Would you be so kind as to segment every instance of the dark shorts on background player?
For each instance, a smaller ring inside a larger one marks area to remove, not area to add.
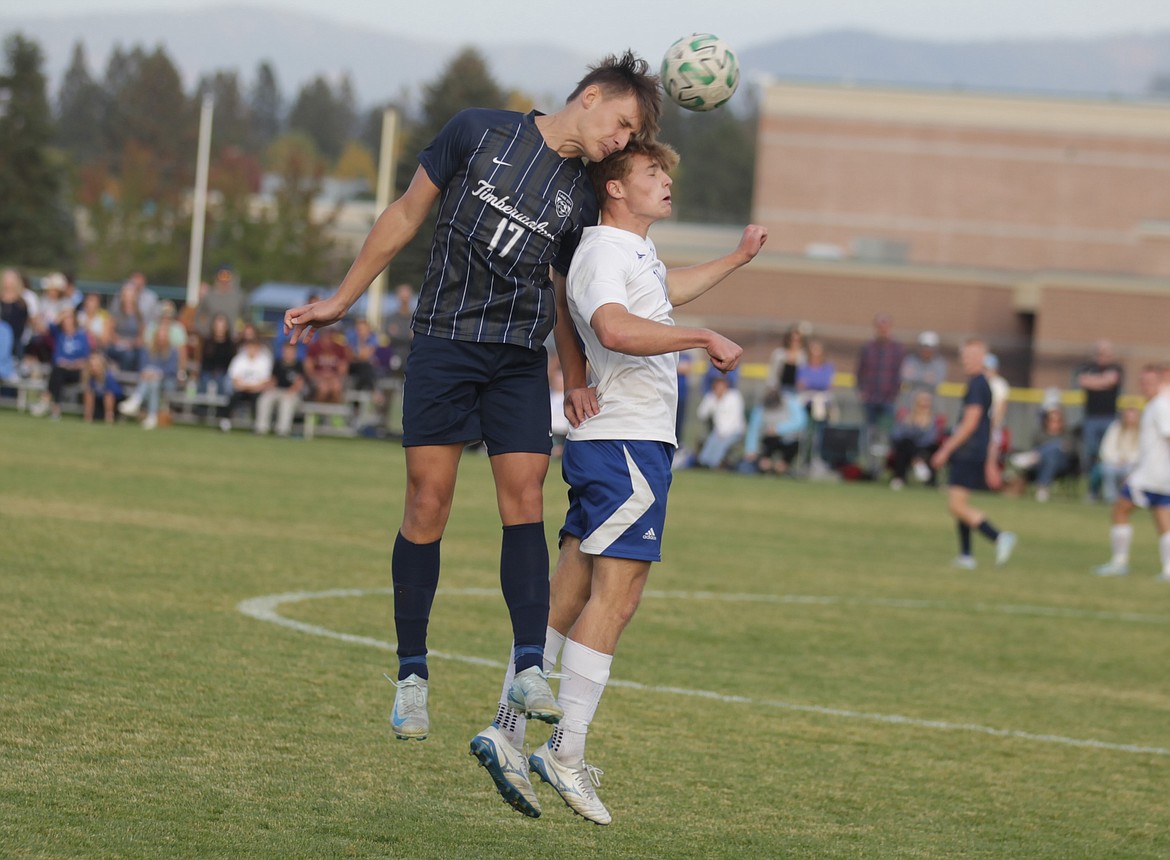
[[[546,351],[508,344],[455,341],[415,333],[406,365],[403,398],[404,447],[484,442],[490,455],[510,453],[536,453],[548,455],[551,451],[551,419]]]
[[[979,460],[952,460],[949,465],[948,485],[960,487],[975,491],[983,491],[988,490],[985,471],[987,461]]]
[[[561,533],[580,538],[582,553],[655,562],[661,561],[661,543],[665,520],[667,497],[672,478],[671,468],[675,447],[660,441],[598,440],[568,440],[562,455],[562,474],[569,487],[569,510]]]

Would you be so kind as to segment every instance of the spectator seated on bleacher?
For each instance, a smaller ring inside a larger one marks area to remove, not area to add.
[[[1014,453],[1007,459],[1015,474],[1009,481],[1005,482],[1007,492],[1021,494],[1031,482],[1035,486],[1035,497],[1038,502],[1048,502],[1052,484],[1058,480],[1079,477],[1080,466],[1075,437],[1066,427],[1063,411],[1060,407],[1051,407],[1044,411],[1040,428],[1036,435],[1031,449]]]
[[[116,404],[123,396],[124,392],[105,356],[100,352],[92,352],[88,357],[86,371],[84,375],[83,406],[83,420],[89,424],[98,416],[108,424],[115,423]]]
[[[920,390],[913,393],[910,408],[898,411],[891,433],[891,448],[888,459],[888,464],[892,474],[890,485],[892,489],[898,490],[905,486],[911,475],[920,483],[932,486],[937,485],[937,476],[929,461],[938,448],[945,434],[945,416],[934,413],[934,398],[930,391]]]
[[[50,326],[48,333],[53,344],[52,363],[47,390],[43,392],[38,403],[29,410],[35,415],[42,416],[51,412],[54,419],[60,417],[62,396],[65,386],[79,384],[90,353],[89,340],[85,332],[78,329],[75,311],[70,307],[60,313],[59,321]]]
[[[801,440],[808,422],[808,414],[794,390],[785,388],[781,391],[769,389],[751,411],[744,440],[744,459],[742,471],[781,475],[790,471],[799,451]]]
[[[142,423],[143,429],[152,431],[158,424],[163,389],[171,390],[175,388],[180,370],[179,349],[172,344],[167,326],[158,326],[152,341],[141,349],[138,364],[140,368],[137,385],[131,396],[118,405],[119,413],[131,417],[137,416],[145,402],[148,412]]]
[[[721,468],[734,446],[742,440],[746,429],[745,408],[744,399],[738,389],[732,387],[727,376],[720,374],[711,378],[711,389],[702,399],[698,407],[697,416],[701,421],[710,421],[711,428],[696,458],[696,463],[700,466],[713,469]]]

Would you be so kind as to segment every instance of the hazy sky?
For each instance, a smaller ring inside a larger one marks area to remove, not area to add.
[[[588,54],[620,44],[654,56],[678,36],[698,31],[715,32],[734,46],[747,46],[785,35],[804,34],[832,28],[857,27],[888,34],[951,40],[1009,37],[1088,36],[1138,31],[1170,30],[1170,0],[701,0],[593,0],[587,4],[556,0],[328,0],[240,0],[252,6],[290,8],[351,23],[425,39],[476,43],[487,48],[492,40],[515,42],[540,37],[558,45],[576,46]],[[223,0],[0,0],[0,16],[19,17],[169,8],[188,9],[224,5]]]

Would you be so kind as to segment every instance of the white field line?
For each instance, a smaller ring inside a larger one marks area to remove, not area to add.
[[[1170,756],[1170,749],[997,728],[971,723],[959,723],[772,700],[727,695],[712,691],[645,684],[611,678],[608,685],[653,693],[693,697],[730,704],[742,704],[775,709],[943,731],[957,731],[1043,743],[1118,752]],[[344,598],[392,594],[392,588],[376,589],[334,589],[315,592],[297,592],[261,596],[244,600],[236,607],[245,615],[304,633],[393,652],[396,643],[337,631],[284,617],[277,610],[282,604],[317,599]],[[928,601],[914,601],[786,595],[727,595],[710,592],[647,592],[645,596],[678,599],[727,600],[743,602],[804,603],[834,605],[874,605],[898,608],[960,608],[956,604]],[[1170,619],[1163,616],[1069,610],[1046,611],[1046,607],[1000,606],[992,604],[974,604],[979,611],[1043,615],[1063,617],[1167,623]],[[503,670],[504,663],[497,660],[430,650],[428,656]],[[498,596],[498,590],[475,588],[440,588],[438,593],[468,596]]]

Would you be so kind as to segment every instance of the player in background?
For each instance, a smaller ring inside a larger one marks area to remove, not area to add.
[[[473,108],[459,112],[419,156],[420,164],[406,192],[382,212],[336,292],[326,299],[286,311],[283,325],[292,343],[338,321],[415,234],[435,202],[439,207],[433,244],[412,325],[415,334],[406,366],[403,427],[407,475],[404,513],[393,551],[394,614],[399,664],[391,722],[396,738],[424,740],[429,732],[427,629],[440,571],[440,544],[450,511],[461,454],[467,444],[483,440],[490,456],[503,532],[499,575],[515,638],[512,701],[530,716],[555,723],[561,713],[542,669],[549,582],[542,490],[551,451],[547,358],[543,344],[554,324],[555,290],[560,289],[583,228],[597,222],[597,203],[581,159],[596,161],[624,148],[636,134],[654,135],[662,100],[647,63],[628,51],[593,66],[558,112],[549,115]],[[567,368],[567,383],[583,390],[584,368]],[[574,337],[567,319],[558,337]]]
[[[653,561],[660,561],[671,467],[676,446],[677,352],[702,347],[715,367],[726,373],[736,367],[743,350],[712,330],[673,325],[672,308],[695,299],[756,256],[768,236],[764,227],[748,226],[734,252],[703,264],[667,271],[648,236],[649,226],[671,213],[671,170],[677,165],[678,155],[665,144],[637,142],[589,169],[602,208],[601,225],[586,228],[568,274],[567,309],[584,347],[600,411],[571,428],[562,453],[562,471],[569,488],[569,510],[561,532],[560,553],[553,579],[545,667],[551,669],[560,653],[562,678],[558,699],[565,713],[548,742],[529,757],[530,769],[554,787],[573,811],[600,825],[612,820],[593,788],[598,769],[584,763],[586,735],[608,679],[617,642],[637,607]],[[480,736],[522,758],[525,716],[502,705],[496,719]],[[496,783],[501,794],[519,810],[534,817],[540,811],[526,768],[516,768]]]
[[[1139,460],[1133,471],[1128,475],[1112,510],[1112,526],[1110,532],[1112,555],[1110,562],[1095,569],[1100,576],[1123,576],[1129,572],[1129,557],[1133,534],[1130,518],[1135,507],[1149,508],[1159,536],[1159,550],[1162,568],[1156,580],[1170,583],[1170,375],[1165,365],[1148,365],[1141,370],[1139,382],[1141,392],[1148,401],[1142,413],[1139,432]]]
[[[971,491],[999,489],[1001,478],[992,426],[993,395],[985,371],[986,347],[982,341],[972,338],[963,345],[960,355],[961,365],[968,378],[958,424],[930,460],[936,472],[950,461],[948,485],[948,508],[957,523],[960,552],[953,562],[954,566],[969,570],[977,567],[971,546],[972,528],[995,543],[996,565],[1001,566],[1009,560],[1017,540],[1015,533],[998,531],[982,512],[970,504]]]

